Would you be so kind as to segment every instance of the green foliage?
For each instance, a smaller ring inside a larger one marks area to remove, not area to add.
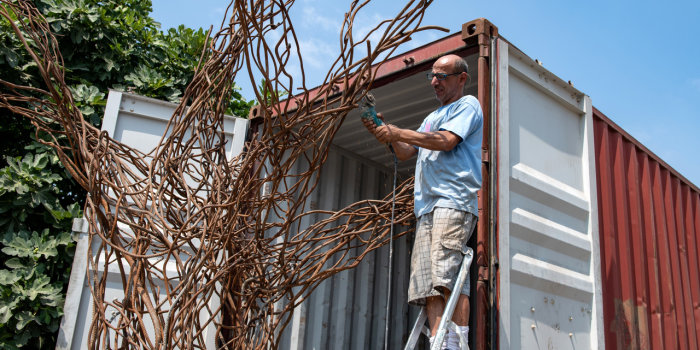
[[[265,79],[261,79],[261,80],[257,87],[260,92],[261,92],[264,99],[268,104],[274,104],[279,102],[281,98],[287,95],[287,91],[282,91],[274,90],[271,84]]]
[[[255,104],[255,100],[246,101],[240,93],[240,88],[235,85],[231,93],[229,106],[226,112],[227,114],[232,115],[239,116],[237,117],[247,118],[250,110]]]
[[[67,280],[63,278],[67,266],[54,264],[60,253],[72,258],[69,248],[73,245],[69,232],[64,232],[57,235],[46,229],[42,233],[23,231],[6,233],[1,242],[4,246],[2,253],[12,257],[5,262],[6,269],[0,270],[0,323],[2,327],[0,334],[0,343],[3,348],[18,348],[30,344],[29,340],[34,345],[39,343],[49,345],[54,342],[50,341],[51,333],[57,332],[63,311],[64,297],[63,291]]]
[[[74,246],[70,234],[71,220],[82,215],[77,201],[64,207],[61,203],[61,190],[59,186],[64,179],[56,170],[60,168],[57,156],[45,147],[35,145],[29,149],[39,152],[20,157],[7,157],[7,166],[0,170],[0,230],[2,234],[0,256],[0,348],[19,348],[29,344],[43,344],[48,347],[55,343],[55,335],[63,312],[64,294],[69,278]]]
[[[84,194],[61,165],[54,151],[38,142],[31,124],[6,110],[0,110],[0,198],[0,349],[36,348],[54,348],[73,257],[74,245],[70,237],[71,219],[80,217]],[[89,122],[99,128],[104,111],[108,89],[126,90],[151,97],[177,102],[194,74],[208,39],[204,30],[179,27],[161,31],[160,26],[151,16],[151,0],[34,0],[56,37],[66,70],[65,78],[77,107]],[[0,78],[9,82],[42,88],[44,84],[37,72],[36,66],[14,33],[9,22],[3,17],[0,21]],[[237,88],[233,87],[227,112],[246,117],[253,102],[243,99]]]

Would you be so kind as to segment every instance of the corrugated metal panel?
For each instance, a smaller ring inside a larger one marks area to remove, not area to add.
[[[380,349],[384,342],[384,326],[386,313],[388,274],[388,245],[367,255],[358,267],[341,272],[321,283],[304,303],[295,309],[292,321],[282,334],[280,349]],[[339,147],[333,147],[321,171],[321,177],[316,190],[307,202],[307,210],[314,208],[332,210],[337,210],[359,200],[381,198],[391,191],[393,171]],[[394,240],[392,288],[390,330],[390,348],[400,349],[410,330],[411,322],[417,317],[418,309],[407,305],[407,294],[409,255],[413,240],[409,234]],[[375,145],[376,152],[387,152],[381,146]],[[312,217],[311,221],[320,220]]]
[[[589,98],[555,76],[508,43],[499,38],[497,45],[498,93],[497,131],[498,155],[498,203],[499,315],[499,345],[501,349],[603,349],[601,302],[598,250],[598,238],[593,151],[591,106]]]
[[[595,109],[594,117],[600,229],[605,325],[605,342],[609,350],[624,349],[698,349],[700,338],[700,266],[698,256],[700,249],[700,191],[693,185],[602,114]]]

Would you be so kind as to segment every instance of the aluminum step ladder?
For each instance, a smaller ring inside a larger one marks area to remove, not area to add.
[[[456,325],[452,320],[452,316],[458,300],[460,293],[451,293],[442,316],[431,350],[439,350],[445,338],[448,328],[455,332],[459,337],[460,349],[465,350],[469,350],[468,343],[468,339],[465,339],[461,333],[457,331]],[[404,349],[405,350],[414,350],[421,333],[429,337],[431,332],[426,325],[427,317],[426,307],[422,307],[418,317],[414,325]],[[467,247],[467,251],[464,256],[455,286],[452,291],[460,291],[465,282],[473,259],[473,250]]]

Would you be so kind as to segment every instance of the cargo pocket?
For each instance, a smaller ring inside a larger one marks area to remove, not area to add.
[[[473,226],[473,220],[468,220],[471,216],[469,213],[445,208],[436,208],[434,215],[434,226],[441,226],[432,232],[441,232],[441,238],[440,242],[443,247],[452,250],[459,251],[465,255],[467,251],[467,242]]]

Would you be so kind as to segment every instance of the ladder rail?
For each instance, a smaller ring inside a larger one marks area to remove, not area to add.
[[[428,337],[430,330],[425,327],[425,323],[427,319],[427,313],[425,308],[422,306],[420,312],[415,322],[411,332],[404,348],[404,350],[414,350],[417,343],[421,333],[425,333]]]
[[[461,292],[462,287],[466,280],[473,257],[473,249],[468,248],[463,260],[455,285],[443,313],[431,350],[439,350],[447,332],[448,324],[452,324],[452,316]],[[456,327],[454,327],[455,331]]]
[[[468,247],[463,259],[459,273],[452,292],[444,310],[431,350],[439,350],[444,340],[448,327],[454,330],[458,335],[460,343],[460,348],[468,350],[468,340],[461,334],[457,331],[456,324],[451,320],[462,288],[466,280],[473,257],[473,249]],[[414,350],[422,330],[425,328],[425,323],[427,319],[427,313],[425,307],[422,307],[420,312],[405,346],[404,350]],[[428,330],[425,336],[430,336],[430,330]],[[456,294],[454,291],[458,291]]]

